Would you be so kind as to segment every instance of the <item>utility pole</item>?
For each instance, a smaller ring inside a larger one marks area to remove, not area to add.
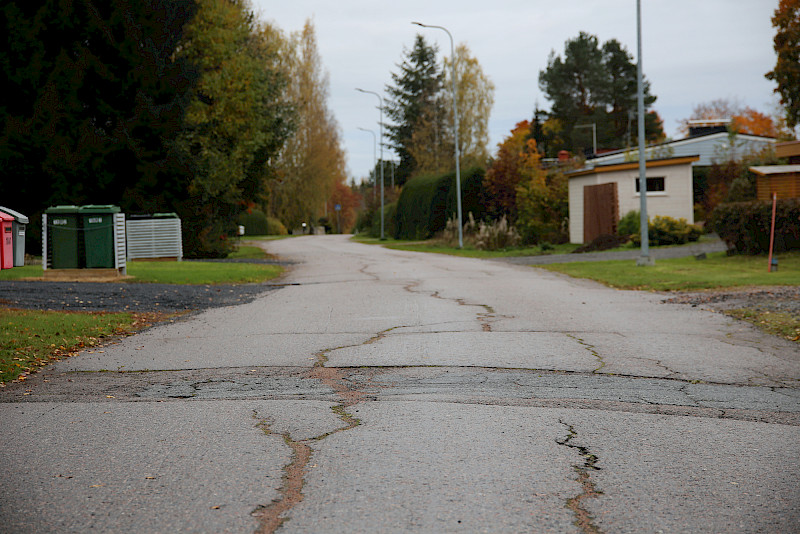
[[[637,266],[654,266],[654,261],[649,252],[649,234],[647,208],[647,190],[646,167],[645,138],[645,123],[643,85],[641,19],[641,0],[637,0],[637,45],[638,51],[637,74],[637,92],[638,126],[639,176],[641,251],[637,262]]]

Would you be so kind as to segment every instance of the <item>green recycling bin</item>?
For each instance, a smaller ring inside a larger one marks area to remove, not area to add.
[[[80,268],[79,239],[80,230],[79,221],[79,207],[72,205],[62,205],[48,208],[45,212],[47,225],[47,241],[45,245],[49,261],[49,266],[54,269],[75,269]]]
[[[110,205],[88,205],[79,207],[79,212],[82,226],[85,255],[85,268],[115,268],[114,218],[114,214],[121,211],[119,207]]]

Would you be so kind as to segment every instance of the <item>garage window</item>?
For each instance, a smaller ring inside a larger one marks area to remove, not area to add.
[[[665,177],[647,177],[647,194],[656,193],[665,193]],[[636,193],[640,192],[640,179],[636,177],[635,184]]]

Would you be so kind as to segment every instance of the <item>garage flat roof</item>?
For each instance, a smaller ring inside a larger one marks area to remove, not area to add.
[[[762,166],[750,167],[749,169],[756,174],[763,176],[772,175],[787,174],[800,173],[800,164],[793,164],[791,165],[778,165]]]
[[[638,161],[600,165],[590,168],[581,169],[567,174],[568,178],[576,177],[609,172],[638,169],[639,165]],[[698,161],[700,157],[695,155],[651,160],[646,160],[646,167],[649,168],[687,164]]]

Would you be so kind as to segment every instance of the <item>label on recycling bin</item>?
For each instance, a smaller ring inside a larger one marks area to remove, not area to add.
[[[68,222],[67,219],[53,219],[52,222],[53,225],[67,225]]]
[[[89,223],[92,224],[102,223],[103,222],[103,218],[101,217],[91,217],[87,219]]]

